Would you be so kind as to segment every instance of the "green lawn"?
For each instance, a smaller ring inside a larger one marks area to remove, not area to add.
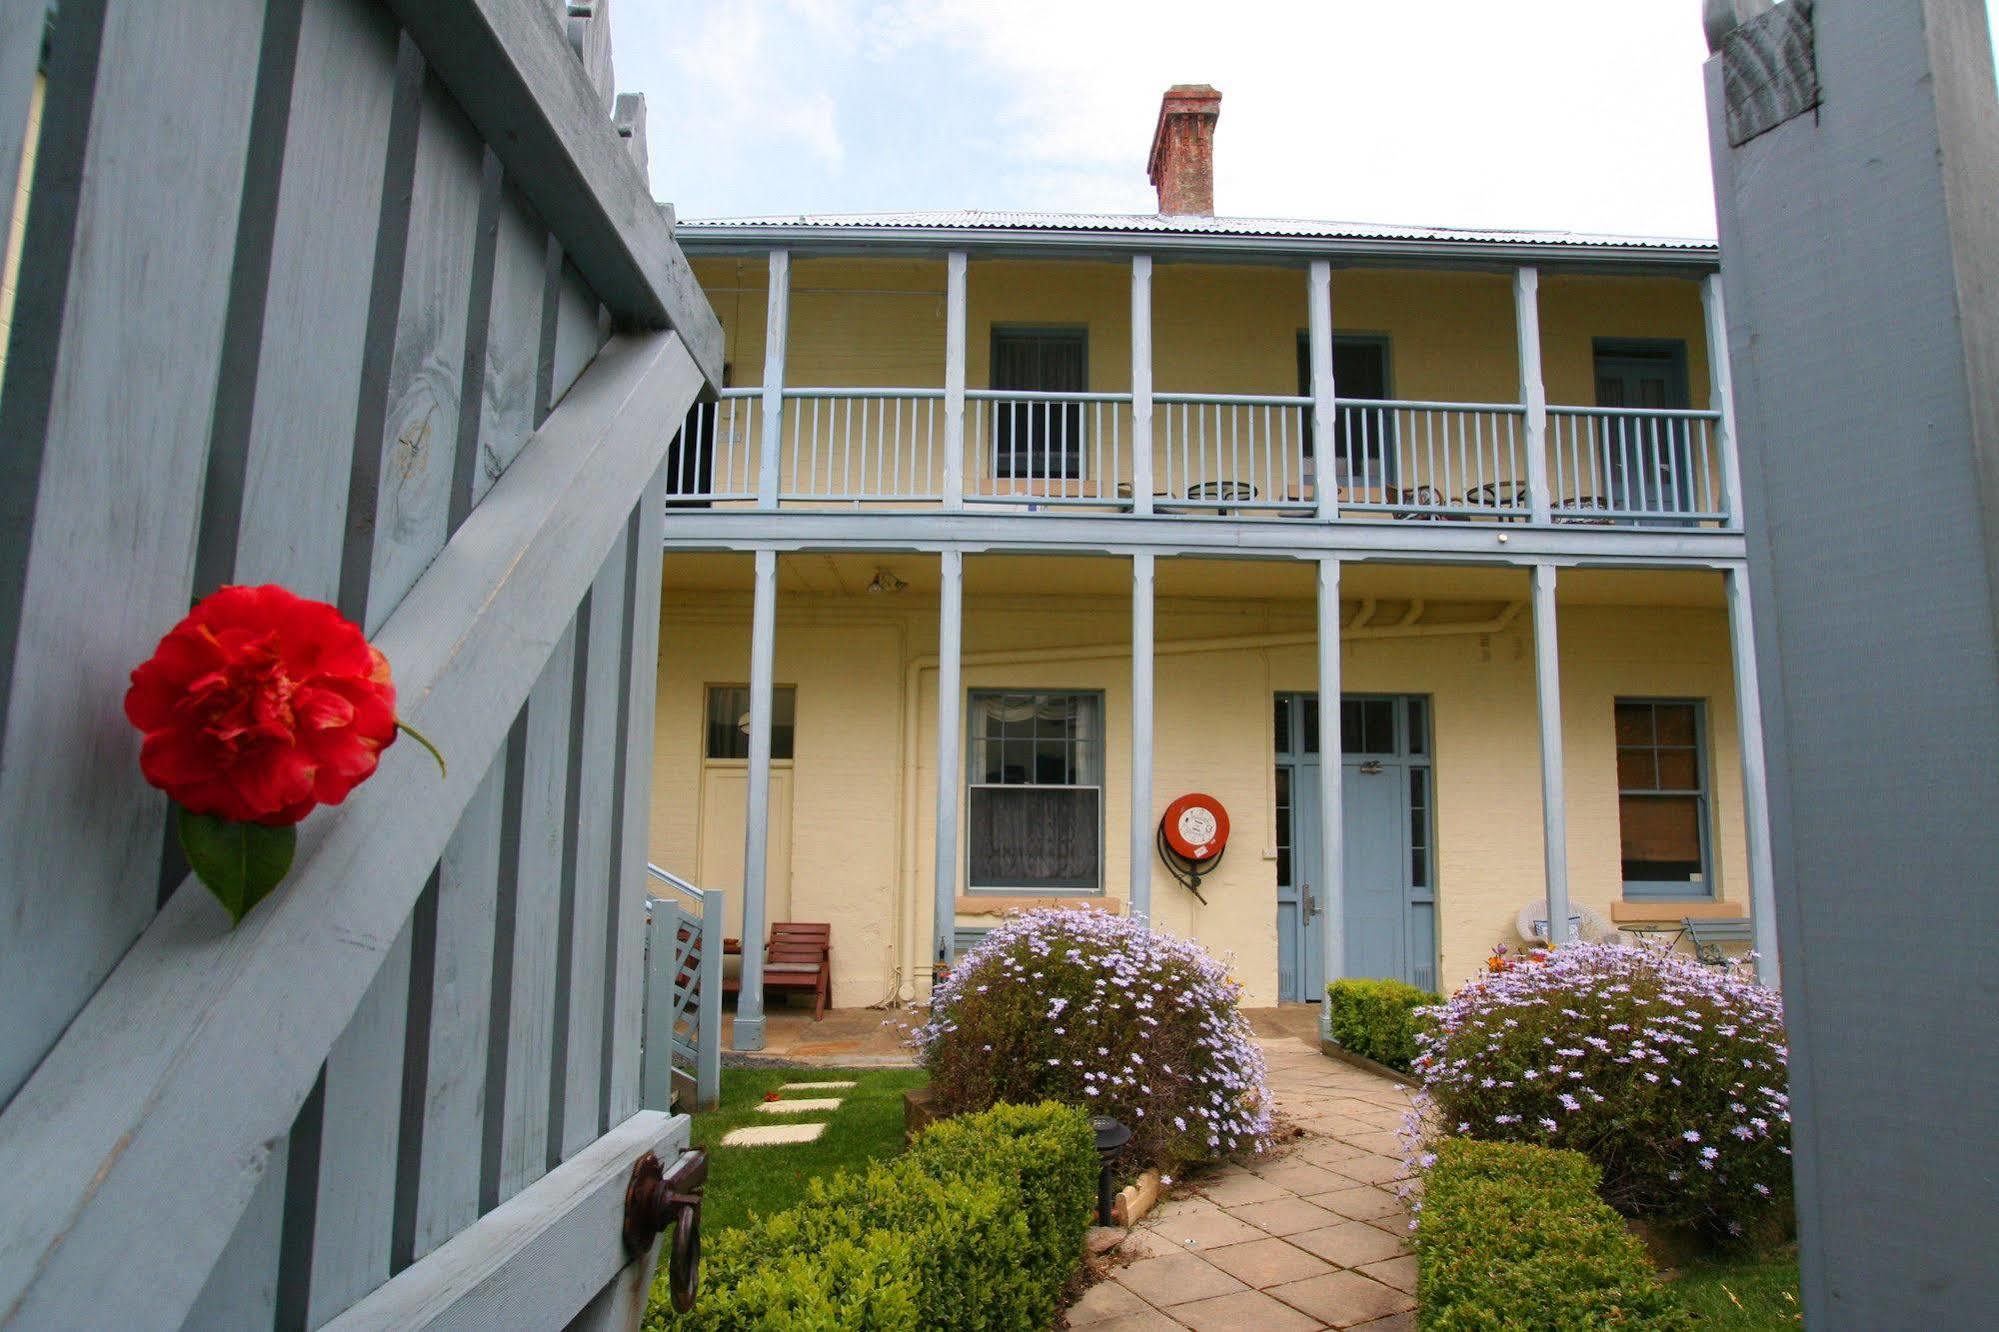
[[[1798,1295],[1799,1271],[1795,1253],[1787,1252],[1759,1260],[1702,1262],[1690,1266],[1671,1284],[1702,1328],[1725,1329],[1729,1332],[1766,1332],[1803,1325]]]
[[[755,1213],[768,1214],[785,1208],[800,1196],[806,1179],[900,1153],[903,1147],[903,1092],[926,1084],[928,1075],[919,1069],[751,1069],[723,1069],[719,1109],[693,1117],[692,1142],[710,1150],[710,1171],[704,1195],[702,1228],[717,1231],[742,1225]],[[840,1091],[788,1093],[786,1098],[836,1096],[844,1099],[839,1109],[831,1112],[776,1116],[756,1112],[766,1095],[788,1082],[813,1082],[855,1080],[857,1087]],[[792,1122],[826,1122],[827,1131],[812,1143],[730,1148],[716,1146],[728,1131],[737,1127]]]

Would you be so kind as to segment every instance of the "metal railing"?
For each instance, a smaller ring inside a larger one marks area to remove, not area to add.
[[[1337,403],[1331,467],[1341,511],[1430,518],[1508,518],[1529,513],[1525,451],[1525,408],[1515,405],[1340,398]]]
[[[648,893],[641,1092],[644,1107],[670,1110],[675,1074],[694,1083],[696,1106],[705,1110],[718,1104],[721,1037],[723,935],[723,890],[703,890],[656,865],[647,864],[648,879],[668,890],[664,897]]]
[[[1159,493],[1153,497],[1156,513],[1312,512],[1315,500],[1308,457],[1311,399],[1302,397],[1176,394],[1154,395]]]
[[[1049,392],[970,390],[966,392],[966,460],[963,488],[967,501],[1031,505],[1036,507],[1129,505],[1128,491],[1119,493],[1128,470],[1131,429],[1131,395],[1125,393]]]
[[[1550,406],[1548,435],[1550,502],[1555,521],[1640,524],[1724,522],[1728,517],[1722,496],[1718,413],[1708,411]]]

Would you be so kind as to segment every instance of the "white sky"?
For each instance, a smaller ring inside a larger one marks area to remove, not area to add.
[[[1701,69],[1706,53],[1696,0],[616,0],[612,16],[619,89],[643,91],[654,113],[649,143],[654,190],[684,217],[965,207],[1152,212],[1156,204],[1143,167],[1161,91],[1172,82],[1211,82],[1225,94],[1216,140],[1218,213],[1712,237],[1714,225]]]

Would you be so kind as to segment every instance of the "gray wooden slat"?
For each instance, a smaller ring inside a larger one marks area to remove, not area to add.
[[[484,379],[487,366],[486,348],[490,337],[500,214],[505,205],[504,168],[488,147],[482,155],[481,187],[470,280],[456,432],[448,514],[448,531],[454,531],[486,488],[477,484],[481,469],[481,438],[483,431]]]
[[[629,629],[621,722],[619,777],[621,788],[616,839],[619,848],[610,883],[613,967],[616,985],[606,1055],[605,1123],[614,1123],[638,1108],[640,1033],[643,1011],[644,902],[649,821],[653,724],[658,665],[662,560],[660,552],[666,480],[664,463],[653,474],[629,520],[632,527]]]
[[[10,189],[18,178],[25,142],[26,127],[42,47],[45,5],[36,0],[6,0],[0,7],[0,180]]]
[[[411,217],[388,388],[364,629],[376,630],[443,545],[448,532],[466,332],[481,187],[482,149],[469,121],[442,87],[427,79],[422,99],[411,201]]]
[[[327,1057],[319,1149],[307,1325],[320,1326],[389,1277],[411,950],[411,929],[405,925],[348,1026]]]
[[[260,1181],[262,1154],[288,1131],[332,1043],[354,1014],[554,643],[628,518],[623,504],[662,467],[667,440],[656,423],[680,418],[701,386],[699,372],[675,336],[624,337],[609,347],[375,637],[398,673],[400,712],[455,760],[446,778],[412,745],[391,752],[379,773],[338,808],[303,824],[298,857],[286,885],[233,931],[207,894],[177,893],[115,968],[0,1119],[0,1306],[28,1326],[175,1322],[187,1314]]]
[[[479,467],[473,481],[475,503],[511,463],[536,426],[536,387],[547,264],[547,233],[536,214],[510,185],[504,190],[496,246],[491,317],[487,338]]]
[[[448,1329],[541,1328],[566,1326],[612,1282],[629,1280],[642,1298],[649,1263],[626,1263],[618,1241],[632,1163],[647,1150],[668,1161],[689,1141],[688,1118],[647,1111],[630,1116],[598,1140],[328,1325],[335,1332],[402,1332],[406,1329]]]
[[[573,622],[563,633],[527,701],[525,764],[517,846],[518,875],[504,1089],[501,1105],[488,1108],[503,1115],[497,1181],[497,1200],[504,1201],[544,1173],[552,1064],[554,1000],[573,677],[576,642]]]
[[[566,260],[562,267],[559,287],[550,401],[557,404],[594,355],[601,342],[597,326],[598,305],[596,297],[575,267]]]
[[[278,1169],[266,1169],[233,1235],[217,1261],[183,1326],[191,1330],[218,1328],[259,1328],[272,1326],[276,1309],[279,1254],[285,1199],[285,1177],[282,1165],[288,1154],[288,1138],[282,1138],[272,1145],[270,1159],[280,1164]]]
[[[649,156],[647,140],[647,105],[643,93],[619,93],[616,98],[613,110],[614,127],[625,143],[626,148],[649,187]]]
[[[329,601],[337,596],[348,460],[346,449],[326,444],[352,439],[368,312],[368,285],[358,279],[372,264],[394,81],[397,32],[386,14],[368,0],[303,0],[272,247],[234,563],[238,582],[279,582],[300,595]]]
[[[566,35],[593,87],[597,92],[607,115],[613,111],[616,99],[609,0],[570,0]]]
[[[623,326],[670,327],[681,335],[706,380],[720,387],[722,344],[720,325],[579,63],[561,36],[550,30],[541,0],[469,0],[446,6],[426,0],[389,0],[390,5],[562,243],[597,295],[611,307]]]
[[[491,765],[457,826],[439,864],[435,954],[433,963],[426,1094],[410,1256],[420,1259],[479,1216],[479,1176],[494,925],[500,858],[500,817],[506,777],[505,750]]]
[[[43,136],[68,146],[38,159],[0,423],[0,723],[0,974],[7,977],[9,1020],[0,1026],[0,1104],[10,1098],[152,916],[165,804],[138,773],[139,736],[116,713],[130,672],[187,606],[199,494],[210,425],[262,17],[261,0],[156,0],[65,7],[64,38],[74,49],[52,67]],[[212,71],[202,80],[185,79],[188,67]]]
[[[614,758],[622,671],[622,624],[627,604],[627,534],[611,549],[593,587],[577,796],[574,800],[572,918],[567,986],[567,1065],[559,1153],[565,1160],[598,1134],[603,1127],[600,1102],[607,971],[606,936],[609,899],[603,889],[614,861],[612,810],[617,801]]]

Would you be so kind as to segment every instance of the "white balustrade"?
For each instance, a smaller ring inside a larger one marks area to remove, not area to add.
[[[722,389],[717,402],[697,404],[686,419],[668,451],[666,491],[670,500],[745,501],[756,497],[758,449],[762,416],[761,389]]]
[[[1331,468],[1341,510],[1405,517],[1469,519],[1525,516],[1528,512],[1524,408],[1516,405],[1355,399],[1338,399]]]
[[[968,501],[1046,506],[1128,506],[1129,443],[1131,435],[1130,394],[967,390],[965,494]]]
[[[1154,498],[1157,512],[1223,513],[1276,511],[1309,516],[1314,502],[1307,439],[1312,399],[1302,397],[1155,394],[1156,477],[1162,492]]]
[[[945,396],[942,389],[884,388],[835,388],[827,389],[787,389],[784,393],[784,449],[780,464],[780,499],[825,502],[941,502],[944,476]]]
[[[1727,516],[1721,498],[1721,461],[1718,455],[1719,413],[1707,411],[1549,406],[1550,481],[1553,516],[1557,522],[1691,523],[1724,521]]]

